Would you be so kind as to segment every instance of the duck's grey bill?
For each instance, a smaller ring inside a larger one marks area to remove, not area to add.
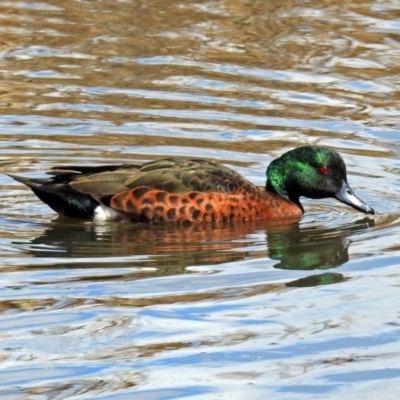
[[[368,205],[363,201],[356,196],[353,191],[350,187],[347,182],[343,182],[343,184],[341,188],[335,195],[336,198],[343,203],[349,205],[357,210],[365,213],[374,214],[374,209]]]

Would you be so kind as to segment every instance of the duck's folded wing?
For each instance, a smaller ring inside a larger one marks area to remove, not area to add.
[[[239,188],[250,183],[233,170],[224,166],[215,163],[199,160],[191,161],[161,160],[144,164],[138,168],[129,167],[117,169],[112,171],[106,171],[94,174],[85,174],[76,176],[69,182],[69,186],[82,193],[89,194],[96,198],[123,192],[140,187],[146,187],[154,189],[163,190],[170,193],[185,194],[193,191],[206,192],[234,192]]]

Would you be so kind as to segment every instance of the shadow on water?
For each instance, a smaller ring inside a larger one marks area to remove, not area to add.
[[[194,225],[186,227],[179,226],[112,223],[101,225],[67,219],[60,217],[44,230],[41,235],[27,242],[13,242],[28,259],[36,258],[42,261],[36,266],[40,269],[52,269],[58,266],[70,268],[117,268],[122,266],[136,269],[147,268],[146,274],[135,273],[134,279],[149,278],[148,268],[153,268],[152,277],[185,274],[189,272],[188,267],[194,266],[198,267],[238,262],[249,259],[264,258],[278,261],[272,266],[278,269],[295,270],[326,270],[339,267],[349,261],[348,251],[352,236],[360,233],[374,226],[374,220],[367,217],[341,226],[325,228],[319,227],[303,227],[299,221],[258,221],[220,225]],[[324,272],[287,283],[287,286],[314,286],[341,282],[345,279],[341,273]],[[30,270],[35,267],[30,265]]]

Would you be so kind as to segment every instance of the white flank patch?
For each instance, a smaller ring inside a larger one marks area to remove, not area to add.
[[[111,208],[104,205],[100,205],[95,208],[94,212],[94,216],[93,220],[97,222],[106,221],[126,221],[128,220],[125,214],[115,210],[111,209]]]

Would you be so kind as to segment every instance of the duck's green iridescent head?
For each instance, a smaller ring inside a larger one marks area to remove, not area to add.
[[[299,200],[301,196],[316,199],[333,197],[346,204],[360,211],[367,213],[374,214],[374,210],[355,195],[347,182],[346,166],[341,156],[336,152],[326,147],[312,146],[303,146],[287,152],[280,157],[272,161],[267,170],[267,190],[272,191],[284,198],[302,207]]]

